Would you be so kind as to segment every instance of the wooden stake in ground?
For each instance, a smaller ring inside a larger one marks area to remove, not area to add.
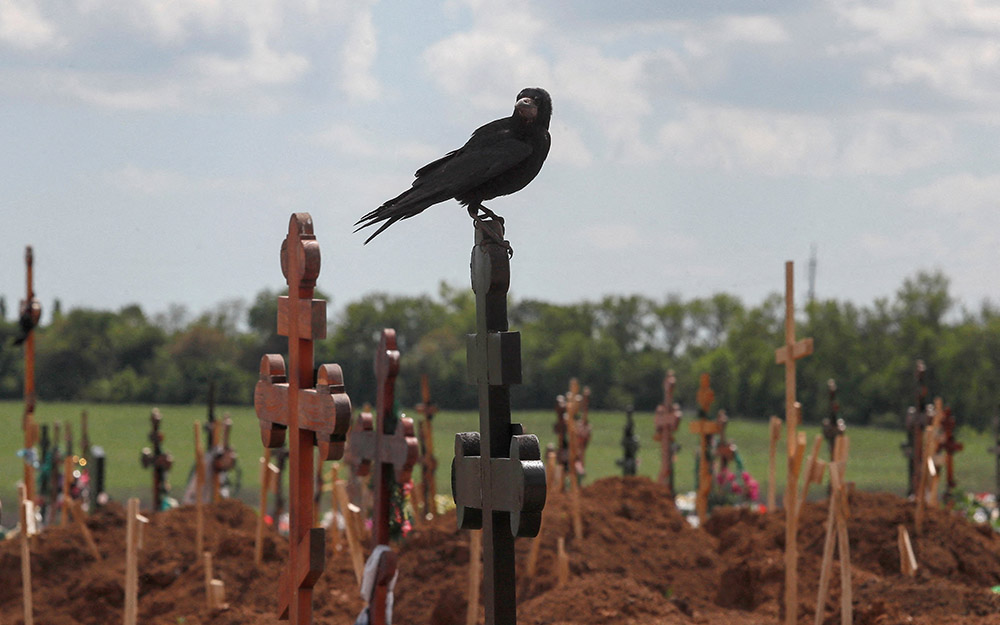
[[[124,625],[136,625],[138,612],[138,553],[142,545],[142,531],[141,524],[149,521],[139,513],[139,498],[129,498],[127,506],[126,531],[126,549],[124,615]]]
[[[373,467],[373,483],[375,510],[373,525],[376,546],[389,546],[392,490],[393,481],[401,488],[408,482],[419,451],[412,420],[408,417],[396,418],[394,408],[394,387],[399,368],[400,353],[397,348],[395,329],[385,328],[382,333],[375,359],[375,371],[377,383],[376,423],[372,423],[370,415],[364,413],[360,418],[359,426],[352,429],[349,438],[352,460],[358,463],[357,475],[367,475]],[[388,551],[382,553],[378,577],[382,584],[376,583],[370,603],[370,622],[374,625],[385,625],[387,618],[386,598],[389,592],[387,586],[395,575],[397,557]]]
[[[260,481],[261,483],[259,513],[256,526],[255,537],[255,565],[259,567],[262,563],[263,551],[263,537],[267,507],[268,493],[272,480],[277,478],[278,474],[278,468],[270,463],[271,449],[265,447],[264,454],[260,459]]]
[[[529,579],[534,578],[537,568],[537,562],[543,537],[543,529],[545,526],[545,514],[543,513],[540,520],[538,535],[533,538],[526,567],[526,574]],[[557,470],[556,451],[549,445],[546,451],[546,489],[551,492],[557,479]]]
[[[91,532],[86,524],[86,518],[79,500],[71,500],[69,503],[69,509],[83,536],[88,549],[95,560],[100,561],[102,559],[96,543]]]
[[[223,581],[214,577],[212,552],[206,551],[203,554],[206,600],[208,609],[212,611],[221,611],[229,609],[229,605],[225,600],[225,586]]]
[[[768,511],[776,509],[776,452],[778,441],[780,440],[782,423],[780,418],[776,416],[771,416],[769,422],[769,453],[768,476],[767,507]]]
[[[347,540],[349,552],[358,585],[361,585],[364,566],[364,558],[358,530],[358,519],[360,515],[360,509],[350,502],[346,482],[342,480],[337,480],[334,485],[334,492],[345,526],[345,533]]]
[[[911,578],[915,577],[918,567],[912,546],[910,536],[904,524],[898,524],[898,548],[900,555],[900,566],[902,574]]]
[[[524,433],[522,426],[510,422],[510,385],[521,382],[520,334],[508,331],[507,294],[510,282],[509,248],[495,241],[503,238],[503,226],[495,220],[477,224],[471,264],[472,283],[476,298],[477,333],[467,338],[469,380],[478,386],[480,432],[456,433],[452,480],[459,529],[483,529],[484,597],[485,625],[516,625],[516,584],[514,546],[514,537],[533,537],[537,535],[545,502],[546,482],[537,437]]]
[[[323,570],[325,535],[323,528],[313,528],[313,445],[319,446],[320,457],[329,461],[343,456],[346,433],[350,425],[351,403],[344,389],[343,374],[339,365],[325,364],[313,370],[314,340],[325,338],[327,322],[325,301],[312,299],[320,267],[320,250],[313,231],[312,219],[307,212],[291,215],[288,234],[281,247],[281,267],[289,288],[289,296],[279,298],[277,327],[279,335],[288,337],[288,370],[281,355],[267,354],[261,360],[260,378],[255,388],[254,401],[264,446],[272,449],[283,446],[286,430],[290,430],[290,500],[289,563],[279,584],[279,618],[288,618],[292,625],[309,625],[312,621],[312,588]]]
[[[825,462],[819,458],[819,452],[823,439],[823,435],[817,434],[814,440],[813,446],[807,466],[802,485],[802,489],[797,501],[796,517],[800,518],[802,508],[807,496],[810,484],[821,484],[823,479]]]
[[[915,531],[919,535],[922,531],[922,527],[926,505],[936,506],[937,500],[937,493],[938,477],[935,462],[938,446],[938,435],[944,416],[943,404],[939,396],[935,401],[933,406],[928,405],[928,410],[932,412],[931,422],[924,430],[923,436],[922,465],[917,484],[916,497]]]
[[[836,461],[829,464],[830,470],[831,491],[823,556],[816,604],[815,625],[822,625],[832,569],[833,550],[836,543],[840,559],[841,581],[841,625],[850,625],[853,621],[852,589],[850,555],[847,527],[847,519],[849,515],[847,490],[844,478],[847,459],[847,436],[840,437],[835,455]]]
[[[196,420],[194,424],[195,454],[195,503],[196,527],[195,556],[196,560],[204,551],[204,524],[203,499],[202,495],[206,477],[205,455],[201,439],[201,424]]]
[[[477,625],[480,603],[479,598],[482,579],[482,530],[471,530],[469,534],[470,542],[469,554],[470,560],[466,625]]]
[[[431,398],[428,375],[424,373],[421,377],[421,393],[422,401],[417,407],[417,411],[424,419],[420,422],[421,466],[421,486],[423,498],[423,514],[425,518],[430,519],[436,514],[436,477],[437,460],[434,454],[432,421],[437,412],[437,407]]]
[[[785,625],[796,625],[798,610],[797,566],[798,562],[796,502],[798,471],[801,455],[798,451],[796,396],[796,360],[812,354],[813,350],[813,342],[811,338],[795,341],[794,295],[794,264],[789,260],[785,265],[785,345],[776,350],[776,363],[785,365],[785,404],[786,418],[788,470],[784,504],[786,511],[785,564]]]
[[[674,401],[674,392],[676,384],[676,378],[673,370],[668,370],[663,382],[664,392],[664,402],[657,406],[655,414],[655,427],[654,440],[659,441],[661,450],[661,464],[658,476],[658,483],[668,486],[670,497],[675,496],[674,457],[678,449],[673,436],[679,425],[681,414],[679,407]]]
[[[949,505],[953,505],[953,499],[954,490],[957,486],[954,473],[954,455],[964,449],[964,444],[958,441],[955,437],[956,420],[949,406],[944,409],[944,415],[941,425],[944,439],[939,448],[946,454],[946,487],[945,498]]]
[[[580,486],[579,482],[580,472],[580,442],[577,435],[576,418],[582,398],[579,392],[579,381],[574,377],[570,382],[570,387],[566,397],[566,425],[569,449],[569,453],[567,469],[569,473],[571,513],[574,535],[578,541],[583,539],[583,530],[580,500]]]
[[[35,497],[34,486],[35,482],[33,449],[38,439],[38,427],[33,420],[36,401],[34,370],[35,350],[35,334],[33,330],[39,323],[41,312],[41,306],[35,295],[33,288],[33,251],[31,246],[27,246],[25,253],[26,275],[26,298],[20,302],[19,321],[19,334],[15,340],[15,344],[24,344],[24,382],[23,393],[25,406],[22,421],[22,428],[24,436],[24,483],[27,489],[26,498],[33,502]]]
[[[565,547],[565,537],[557,537],[557,577],[556,588],[564,586],[568,583],[570,572],[569,561],[569,557]]]
[[[33,625],[33,602],[30,561],[30,538],[34,533],[34,506],[32,501],[27,498],[27,490],[23,484],[19,486],[19,494],[21,557],[22,585],[24,621],[25,625]]]
[[[702,373],[697,398],[699,409],[697,419],[689,424],[690,432],[699,435],[699,449],[696,494],[696,510],[700,524],[704,524],[707,519],[708,511],[708,500],[712,485],[711,464],[708,451],[710,437],[721,432],[721,422],[708,420],[709,409],[714,400],[714,393],[710,385],[710,377],[708,373]]]

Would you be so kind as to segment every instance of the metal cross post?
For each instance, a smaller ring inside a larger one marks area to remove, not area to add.
[[[377,383],[376,414],[377,423],[373,423],[371,413],[362,413],[349,436],[352,462],[356,463],[356,475],[367,475],[373,466],[374,515],[373,524],[376,545],[388,545],[390,537],[390,472],[393,472],[396,483],[400,486],[409,481],[412,468],[417,461],[418,447],[412,419],[407,417],[394,419],[394,387],[399,368],[400,353],[397,348],[395,329],[383,329],[374,364]],[[371,602],[371,621],[373,625],[384,625],[386,621],[386,606],[387,584],[396,573],[396,555],[387,551],[379,565],[374,598]]]
[[[435,499],[437,494],[435,478],[437,465],[437,460],[434,454],[432,421],[438,410],[436,405],[431,399],[428,375],[424,374],[421,378],[421,393],[422,401],[417,407],[417,412],[424,417],[420,425],[421,460],[422,490],[424,505],[423,515],[429,519],[436,511]]]
[[[786,511],[785,560],[785,625],[797,624],[798,600],[797,575],[798,552],[797,545],[796,493],[802,454],[796,430],[798,423],[799,411],[796,405],[796,360],[813,353],[813,340],[809,338],[796,341],[795,336],[794,301],[794,266],[792,260],[785,263],[785,345],[776,350],[776,364],[783,364],[785,368],[785,405],[788,459],[788,468],[784,504]]]
[[[452,467],[452,485],[457,508],[457,521],[460,529],[482,529],[485,625],[515,625],[516,615],[514,537],[537,537],[546,495],[546,479],[537,437],[523,433],[521,425],[510,422],[510,385],[521,382],[520,334],[508,331],[507,300],[510,278],[509,258],[506,249],[493,239],[502,239],[503,229],[497,222],[486,222],[486,227],[493,228],[495,237],[488,237],[478,226],[471,261],[472,284],[476,297],[477,334],[467,337],[469,381],[478,385],[480,432],[456,433],[455,456]]]
[[[351,415],[351,402],[344,389],[343,374],[339,364],[325,364],[313,370],[314,340],[326,337],[326,301],[312,299],[320,267],[320,250],[314,234],[311,216],[305,212],[291,215],[288,234],[281,245],[281,268],[288,285],[289,296],[279,298],[277,321],[278,334],[288,337],[289,352],[287,375],[283,356],[272,354],[263,355],[254,395],[254,401],[264,447],[277,448],[283,446],[286,430],[290,430],[290,494],[289,565],[283,574],[279,589],[279,619],[289,619],[293,625],[309,625],[312,621],[312,589],[324,566],[324,528],[313,528],[313,445],[318,446],[322,460],[333,460],[342,457]]]
[[[154,408],[150,414],[151,426],[151,431],[148,437],[153,446],[152,448],[143,448],[140,461],[145,468],[153,467],[153,495],[152,506],[154,511],[161,511],[165,509],[170,486],[167,480],[167,472],[172,466],[173,461],[172,456],[161,448],[164,436],[160,429],[162,417],[158,409]]]

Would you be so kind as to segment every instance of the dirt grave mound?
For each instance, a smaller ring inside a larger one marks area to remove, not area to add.
[[[536,575],[529,580],[524,569],[531,540],[517,540],[519,621],[528,624],[604,624],[777,623],[784,581],[784,513],[761,514],[738,508],[717,508],[704,528],[693,529],[668,500],[665,489],[645,478],[605,478],[585,487],[580,495],[585,537],[573,537],[568,494],[549,493]],[[929,509],[920,536],[913,531],[914,504],[887,494],[855,493],[851,495],[849,528],[855,620],[859,625],[965,623],[975,625],[1000,622],[1000,597],[989,590],[1000,583],[1000,535],[942,509]],[[151,514],[140,555],[139,620],[152,625],[251,624],[274,623],[278,582],[287,555],[287,541],[268,528],[261,568],[252,566],[256,511],[235,500],[206,506],[206,548],[213,552],[216,577],[225,581],[229,611],[210,612],[205,605],[203,570],[194,550],[194,507]],[[88,519],[103,560],[92,560],[75,525],[49,528],[31,541],[35,621],[46,625],[103,624],[121,619],[124,595],[124,510],[114,503]],[[465,623],[469,535],[456,531],[453,513],[417,525],[402,547],[394,613],[396,623],[446,625]],[[349,556],[328,540],[327,567],[315,588],[313,604],[316,623],[352,623],[362,606]],[[805,504],[800,528],[800,623],[812,623],[825,528],[826,502]],[[0,623],[22,624],[19,541],[11,539],[0,546]],[[908,526],[920,568],[914,580],[900,575],[896,536],[899,523]],[[556,588],[556,537],[565,537],[571,572],[569,584]],[[839,566],[836,562],[824,622],[839,623]]]

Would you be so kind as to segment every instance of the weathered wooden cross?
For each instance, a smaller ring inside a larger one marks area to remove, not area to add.
[[[907,432],[907,440],[901,447],[907,460],[908,472],[908,495],[915,495],[923,464],[923,434],[928,422],[927,411],[929,392],[926,382],[926,366],[923,360],[918,359],[915,364],[916,394],[916,404],[908,409],[905,421],[905,425]]]
[[[699,435],[699,444],[698,467],[696,493],[696,510],[700,523],[704,524],[707,519],[709,495],[712,487],[711,467],[709,457],[709,441],[712,436],[719,433],[722,428],[722,422],[709,420],[708,414],[715,395],[710,384],[710,374],[702,373],[700,377],[700,385],[697,394],[697,401],[699,408],[697,418],[689,424],[690,432]]]
[[[661,464],[658,476],[658,483],[668,486],[670,497],[675,495],[674,461],[675,453],[680,450],[674,439],[674,433],[680,424],[681,412],[678,405],[674,401],[674,392],[676,384],[676,378],[673,370],[668,370],[663,382],[664,394],[664,402],[657,406],[655,414],[655,428],[654,440],[660,441],[661,455]]]
[[[356,463],[356,475],[367,475],[373,467],[374,512],[373,531],[376,545],[388,545],[390,537],[391,479],[401,486],[409,481],[412,468],[416,462],[419,450],[412,419],[407,417],[394,418],[394,388],[399,369],[400,358],[394,329],[383,329],[374,364],[377,388],[375,424],[370,413],[362,413],[348,437],[352,461]],[[387,584],[396,573],[396,558],[387,551],[383,556],[385,562],[380,562],[371,606],[371,624],[378,625],[386,623],[386,608]]]
[[[809,338],[795,341],[794,295],[794,266],[792,260],[785,263],[785,345],[776,350],[776,363],[785,365],[785,402],[788,462],[787,482],[784,497],[784,504],[786,511],[785,560],[785,624],[790,625],[797,623],[798,605],[797,571],[798,557],[797,540],[796,495],[797,485],[805,444],[797,435],[796,430],[799,418],[796,397],[796,360],[813,353],[813,340]]]
[[[150,413],[151,429],[148,437],[153,446],[152,448],[147,447],[142,450],[141,463],[146,468],[152,467],[153,475],[153,493],[152,506],[154,511],[162,511],[167,507],[170,486],[167,477],[167,473],[172,466],[173,460],[172,455],[162,449],[164,435],[160,428],[162,417],[158,409],[154,408]]]
[[[964,445],[955,438],[955,429],[957,425],[956,419],[953,414],[950,407],[944,408],[944,415],[941,423],[944,439],[940,447],[946,454],[946,478],[947,490],[944,496],[948,502],[952,504],[953,490],[957,485],[954,474],[954,455],[964,449]]]
[[[472,285],[476,296],[477,333],[467,338],[469,381],[478,385],[480,432],[456,433],[455,454],[452,467],[452,486],[456,503],[459,529],[483,530],[484,593],[485,625],[514,625],[516,620],[514,537],[537,537],[546,495],[545,467],[541,461],[538,439],[533,435],[524,434],[521,425],[510,422],[510,385],[521,382],[520,334],[509,331],[506,300],[510,281],[510,268],[507,250],[494,240],[503,238],[502,224],[487,221],[485,226],[478,227],[471,262]],[[492,227],[494,236],[485,235],[481,227]]]
[[[314,340],[326,337],[326,309],[324,300],[312,299],[320,267],[320,248],[313,232],[313,222],[308,212],[291,215],[288,234],[281,245],[281,268],[288,285],[289,296],[279,298],[277,324],[278,334],[288,337],[288,370],[281,355],[266,354],[261,361],[260,378],[255,387],[254,402],[264,446],[273,449],[283,446],[286,430],[290,430],[290,501],[289,564],[280,581],[278,618],[287,619],[294,625],[307,625],[312,622],[312,588],[323,570],[325,534],[323,528],[313,528],[313,445],[318,446],[322,459],[333,460],[343,456],[346,432],[350,425],[351,403],[344,389],[342,369],[336,364],[322,364],[315,373],[313,368]]]
[[[434,454],[433,439],[433,426],[432,421],[438,410],[436,405],[431,399],[430,389],[428,376],[425,374],[421,376],[421,393],[422,401],[417,407],[417,412],[424,417],[420,424],[421,466],[423,504],[423,515],[428,519],[436,513],[435,499],[437,494],[435,477],[437,465],[437,460]]]
[[[27,246],[25,252],[26,274],[26,298],[20,302],[19,321],[21,334],[15,341],[24,345],[24,380],[23,393],[25,405],[22,421],[22,428],[24,436],[24,482],[26,489],[26,499],[34,502],[35,494],[35,461],[34,448],[38,440],[38,426],[34,421],[34,412],[36,403],[35,380],[34,376],[35,338],[34,329],[40,320],[41,306],[34,293],[33,286],[33,251],[31,246]]]

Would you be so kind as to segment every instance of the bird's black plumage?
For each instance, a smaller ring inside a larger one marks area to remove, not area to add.
[[[362,217],[356,224],[357,230],[384,222],[364,243],[369,241],[395,222],[418,214],[430,206],[454,198],[467,207],[474,219],[480,210],[495,217],[481,202],[519,191],[532,181],[539,172],[548,153],[551,141],[548,129],[552,111],[551,97],[542,88],[525,88],[518,95],[514,110],[510,116],[493,121],[477,129],[465,145],[426,165],[417,170],[411,188]]]

